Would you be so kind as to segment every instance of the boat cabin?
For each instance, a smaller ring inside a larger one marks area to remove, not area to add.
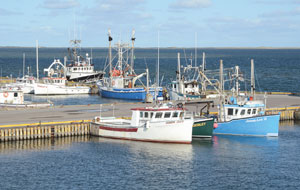
[[[16,79],[16,83],[27,84],[34,84],[35,82],[35,78],[33,77],[31,77],[27,75],[21,78],[18,78]]]
[[[199,85],[196,81],[186,81],[183,83],[175,81],[174,80],[171,84],[172,91],[177,92],[183,94],[188,94],[195,95],[200,94]]]
[[[229,121],[233,119],[238,119],[242,118],[253,117],[261,115],[263,115],[265,110],[265,106],[262,101],[249,101],[242,105],[236,104],[228,104],[224,105],[224,107],[225,113],[224,113],[226,122],[227,121]]]
[[[65,86],[67,79],[65,78],[56,78],[48,77],[44,77],[43,79],[43,83],[46,84],[54,85]]]
[[[173,108],[167,107],[161,107],[157,108],[153,107],[148,107],[144,108],[136,108],[132,109],[132,112],[131,125],[136,126],[137,126],[141,123],[139,122],[159,122],[164,121],[169,122],[183,120],[186,116],[185,110],[184,108],[172,107]]]
[[[24,102],[24,98],[23,91],[17,90],[0,90],[0,103],[3,104],[23,104]]]

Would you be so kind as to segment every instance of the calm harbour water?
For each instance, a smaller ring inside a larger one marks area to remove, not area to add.
[[[215,189],[298,189],[300,184],[300,177],[298,159],[300,155],[300,123],[281,123],[279,138],[216,136],[211,140],[198,140],[189,145],[150,143],[116,140],[94,137],[82,137],[62,138],[51,141],[51,139],[0,143],[0,181],[1,189],[135,189],[200,189],[204,188]]]
[[[114,140],[95,137],[71,137],[65,138],[32,140],[0,143],[0,189],[202,189],[206,188],[213,189],[299,189],[300,183],[300,167],[298,159],[300,155],[300,123],[281,123],[279,138],[244,137],[234,136],[215,136],[210,140],[198,140],[189,145],[163,144]],[[250,67],[250,59],[255,59],[256,75],[259,80],[256,88],[260,91],[300,92],[299,84],[300,76],[300,50],[296,49],[267,50],[243,49],[198,49],[198,60],[201,60],[201,52],[205,51],[207,56],[207,69],[215,69],[219,67],[219,60],[223,59],[225,68],[239,65],[249,77]],[[35,48],[0,48],[0,61],[1,75],[17,77],[22,73],[22,53],[26,52],[26,62],[35,74]],[[116,100],[104,99],[97,95],[63,96],[42,96],[26,95],[24,99],[37,102],[43,102],[50,100],[57,105],[112,103]],[[160,63],[161,79],[164,75],[163,85],[175,78],[177,52],[181,52],[183,65],[185,62],[184,54],[189,55],[195,51],[192,49],[162,49]],[[141,71],[147,64],[150,70],[152,81],[155,76],[155,69],[157,57],[156,49],[136,49],[136,69]],[[42,70],[50,65],[54,57],[63,60],[63,56],[67,54],[66,48],[40,48],[40,75],[44,76]],[[96,69],[103,69],[107,54],[107,49],[96,49],[92,51]]]

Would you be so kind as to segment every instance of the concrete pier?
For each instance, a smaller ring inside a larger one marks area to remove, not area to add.
[[[8,141],[34,139],[52,138],[59,137],[73,136],[90,135],[90,121],[96,116],[100,116],[100,104],[96,105],[92,105],[56,106],[48,108],[41,108],[37,109],[29,108],[21,108],[0,109],[0,142]],[[300,96],[280,95],[268,95],[267,104],[267,114],[281,113],[281,120],[289,120],[300,119]],[[101,116],[131,117],[131,108],[150,106],[154,104],[138,103],[114,103],[110,104],[101,105]],[[196,111],[196,106],[191,105],[185,107],[190,111]],[[215,100],[215,106],[210,109],[211,112],[217,112],[217,100]]]

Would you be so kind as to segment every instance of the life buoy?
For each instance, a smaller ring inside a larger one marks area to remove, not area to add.
[[[8,92],[4,92],[3,95],[6,99],[8,96]]]

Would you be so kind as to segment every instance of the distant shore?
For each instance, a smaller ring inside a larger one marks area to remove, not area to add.
[[[199,49],[300,49],[300,47],[267,47],[261,46],[263,47],[196,47]],[[160,49],[183,49],[181,48],[190,49],[195,49],[195,47],[160,47]],[[35,47],[17,46],[0,46],[0,48],[35,48]],[[51,47],[41,46],[38,48],[47,48],[51,49],[60,48],[64,49],[69,47]],[[135,49],[157,49],[157,47],[135,47]],[[84,48],[101,49],[106,49],[109,47],[81,47]]]

